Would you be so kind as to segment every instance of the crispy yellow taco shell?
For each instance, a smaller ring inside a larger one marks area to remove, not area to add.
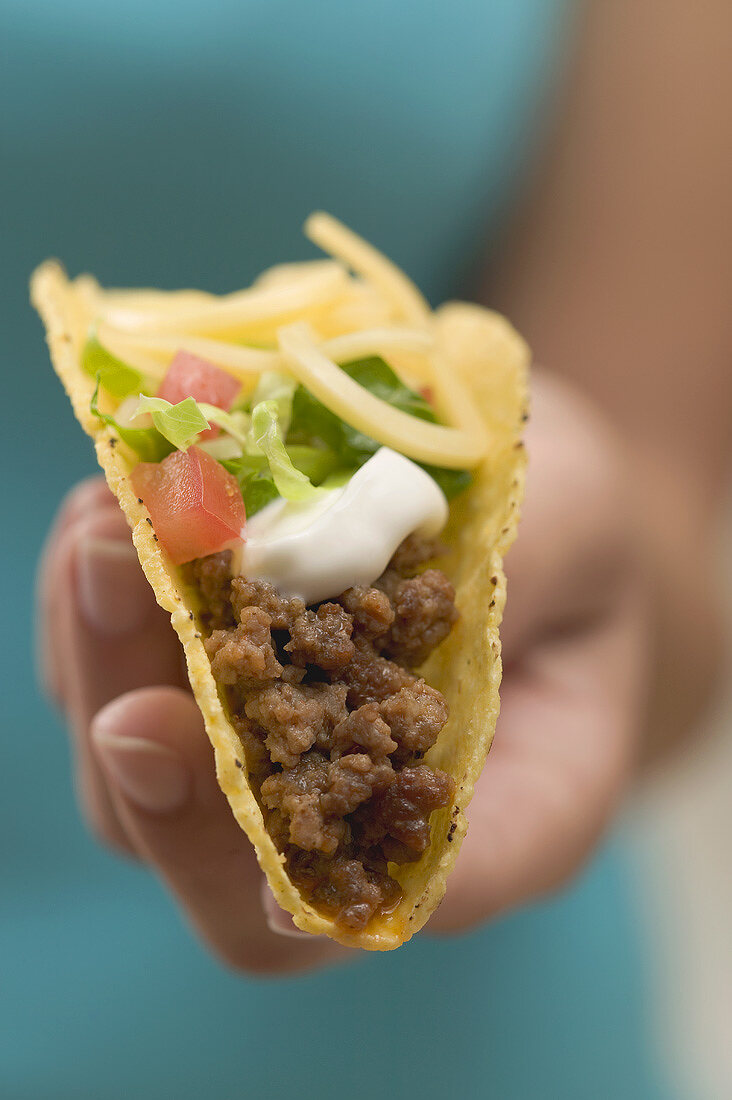
[[[499,629],[507,590],[502,560],[515,535],[525,475],[525,454],[520,438],[527,405],[528,348],[505,319],[474,304],[449,303],[429,314],[419,299],[403,300],[402,319],[412,312],[435,339],[445,385],[462,380],[473,409],[482,419],[488,447],[470,489],[453,501],[445,540],[449,551],[443,567],[455,586],[460,618],[450,634],[429,659],[420,674],[443,694],[450,708],[449,720],[424,761],[449,773],[457,783],[453,806],[433,813],[431,845],[418,862],[390,869],[404,893],[393,912],[373,918],[363,932],[348,931],[310,905],[290,880],[282,857],[267,833],[260,808],[249,785],[242,746],[224,710],[197,623],[195,598],[156,540],[145,508],[138,500],[128,478],[137,458],[89,409],[96,381],[81,368],[81,354],[92,322],[106,311],[154,307],[158,314],[180,315],[218,301],[199,292],[103,291],[88,275],[70,281],[59,264],[48,260],[32,275],[32,300],[45,324],[52,363],[70,397],[77,419],[94,442],[99,463],[128,520],[140,562],[159,604],[171,615],[172,624],[183,645],[190,682],[213,748],[218,781],[240,826],[247,833],[276,900],[302,931],[326,935],[348,946],[380,951],[398,947],[421,928],[440,902],[467,828],[465,812],[492,741],[498,713],[501,660]],[[267,286],[286,282],[292,272],[317,265],[290,265],[272,270],[258,281]],[[379,285],[380,268],[375,270],[368,291],[374,301],[394,288]],[[351,318],[341,303],[334,331],[347,331]],[[296,301],[289,320],[298,317]]]

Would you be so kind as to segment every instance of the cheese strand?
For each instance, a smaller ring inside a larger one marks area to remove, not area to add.
[[[486,439],[454,427],[448,427],[421,420],[377,397],[356,382],[311,342],[306,325],[294,324],[282,328],[279,332],[280,347],[287,366],[303,385],[331,411],[353,427],[381,443],[418,461],[450,468],[467,468],[477,465],[485,453]]]
[[[373,283],[392,304],[399,315],[413,324],[426,324],[430,315],[429,305],[412,281],[394,264],[376,249],[333,217],[323,212],[317,212],[310,215],[304,224],[304,232],[313,243],[340,260],[355,272]]]

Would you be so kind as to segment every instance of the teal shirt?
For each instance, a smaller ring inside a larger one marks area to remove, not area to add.
[[[610,845],[578,884],[562,898],[453,941],[418,939],[394,954],[364,958],[350,969],[272,983],[226,974],[198,944],[155,878],[96,847],[78,818],[63,727],[37,695],[31,667],[30,612],[33,564],[62,492],[95,465],[47,363],[39,325],[26,303],[26,279],[32,267],[49,253],[112,284],[238,288],[271,262],[312,255],[299,230],[310,209],[327,208],[389,252],[436,301],[461,290],[522,184],[562,43],[564,4],[550,0],[371,1],[221,0],[215,2],[128,0],[118,6],[87,0],[4,0],[0,79],[3,168],[0,181],[5,473],[4,612],[6,628],[4,727],[0,791],[0,1096],[20,1100],[282,1097],[463,1096],[521,1100],[660,1097],[642,1042],[640,965],[619,847]]]

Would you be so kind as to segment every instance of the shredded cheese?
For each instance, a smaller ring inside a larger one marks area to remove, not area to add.
[[[132,309],[117,305],[105,310],[104,319],[117,328],[136,333],[153,332],[169,332],[199,334],[236,333],[244,331],[251,326],[261,326],[266,319],[280,319],[304,312],[338,298],[348,287],[348,276],[342,265],[332,262],[321,266],[299,279],[268,286],[257,286],[195,305],[178,303],[168,309]]]
[[[430,333],[421,329],[394,326],[381,328],[368,329],[347,333],[330,339],[321,346],[325,354],[339,363],[375,355],[387,356],[392,351],[404,351],[425,354],[429,353],[434,343],[434,339]]]
[[[98,336],[101,343],[120,358],[134,366],[143,358],[156,365],[161,378],[171,359],[179,350],[183,350],[226,368],[244,381],[249,380],[256,382],[257,376],[266,370],[277,369],[282,364],[279,352],[188,335],[173,335],[152,333],[143,335],[119,334],[106,325],[99,325]]]
[[[279,350],[268,350],[182,334],[181,336],[155,333],[140,335],[121,333],[107,324],[100,324],[97,331],[100,342],[119,358],[153,377],[162,377],[168,363],[177,351],[184,350],[227,368],[238,375],[254,376],[266,370],[282,369],[283,364]],[[345,334],[326,341],[320,345],[325,354],[339,363],[375,355],[386,357],[393,352],[410,352],[426,356],[435,341],[427,331],[395,326],[391,328],[366,330]]]
[[[117,289],[104,292],[103,304],[105,311],[116,311],[133,314],[176,314],[182,311],[212,304],[217,301],[217,296],[207,292],[187,289],[183,290],[165,291],[153,289],[144,290]]]
[[[454,424],[459,424],[472,438],[479,438],[485,434],[485,422],[476,408],[475,404],[457,371],[451,370],[440,352],[435,352],[432,361],[434,369],[430,383],[434,391],[434,399],[436,406],[445,419]]]
[[[312,273],[316,273],[323,269],[327,269],[332,266],[332,259],[321,259],[297,262],[287,262],[274,265],[266,269],[256,277],[253,285],[260,287],[284,286],[297,284],[302,282],[303,278],[309,278]]]
[[[349,377],[310,340],[307,328],[298,323],[281,328],[279,335],[279,343],[285,362],[295,377],[333,412],[356,429],[415,460],[451,468],[465,468],[477,465],[485,453],[486,440],[459,428],[442,426],[418,419],[373,395]]]
[[[166,355],[164,359],[157,358],[150,348],[120,334],[106,325],[100,324],[97,328],[96,334],[99,341],[111,354],[126,364],[136,369],[153,381],[158,383],[162,381],[170,359],[174,353]]]
[[[415,460],[451,468],[476,466],[486,452],[485,428],[463,384],[436,344],[434,319],[427,303],[412,282],[383,255],[329,215],[316,212],[305,222],[307,236],[336,259],[278,265],[265,271],[249,289],[220,297],[189,290],[168,293],[148,290],[101,292],[92,279],[83,284],[85,303],[96,320],[98,339],[110,352],[154,381],[160,381],[175,353],[182,349],[227,369],[240,380],[246,393],[253,389],[263,370],[289,371],[336,415],[377,441]],[[353,381],[337,364],[375,355],[386,359],[410,386],[428,385],[449,426],[433,424],[411,416],[378,398]],[[252,340],[264,340],[265,347],[250,346]]]
[[[416,287],[399,268],[368,243],[333,217],[323,212],[317,212],[310,215],[304,226],[305,233],[315,244],[341,261],[375,285],[393,305],[399,315],[411,323],[427,323],[430,315],[429,305]]]

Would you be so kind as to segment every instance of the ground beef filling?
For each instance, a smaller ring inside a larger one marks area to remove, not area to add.
[[[430,842],[430,814],[450,803],[455,785],[449,776],[420,762],[447,720],[448,710],[444,697],[413,672],[448,634],[457,617],[452,586],[444,573],[432,568],[416,573],[435,553],[434,543],[412,536],[400,546],[382,577],[372,587],[354,586],[335,599],[307,608],[301,599],[285,599],[269,584],[232,576],[229,551],[197,560],[188,567],[188,579],[198,590],[207,651],[216,681],[224,693],[235,730],[241,739],[249,777],[275,844],[285,855],[291,877],[312,903],[350,929],[362,929],[375,913],[389,911],[400,899],[400,888],[388,872],[388,864],[416,861]]]

